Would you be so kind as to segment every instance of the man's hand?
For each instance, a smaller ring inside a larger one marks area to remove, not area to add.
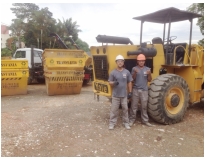
[[[151,70],[149,70],[151,69],[147,70],[147,75],[148,77],[147,78],[148,82],[151,82],[152,78],[151,74]]]
[[[137,68],[134,68],[135,73],[139,73],[138,72]]]
[[[111,86],[115,86],[119,85],[119,82],[117,81],[109,81],[109,83]]]
[[[150,70],[147,70],[147,73],[148,75],[152,73],[151,72]]]
[[[118,85],[120,83],[117,81],[115,81],[114,80],[113,85]]]
[[[128,99],[132,98],[132,92],[129,92],[127,96],[127,100]]]
[[[132,77],[135,81],[136,77],[136,76],[138,72],[137,68],[134,68],[134,72],[132,73]]]

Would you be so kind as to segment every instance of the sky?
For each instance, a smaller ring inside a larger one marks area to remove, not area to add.
[[[72,18],[72,21],[77,23],[81,32],[79,32],[79,38],[84,41],[90,46],[97,46],[102,45],[96,41],[96,37],[99,35],[104,35],[122,37],[126,37],[130,39],[134,44],[139,44],[140,38],[140,26],[141,22],[132,18],[134,17],[141,16],[147,14],[163,9],[171,7],[174,7],[182,10],[186,10],[193,2],[185,1],[188,3],[182,3],[174,0],[170,3],[164,1],[164,3],[160,3],[157,1],[153,2],[146,1],[147,3],[143,2],[139,3],[139,1],[114,1],[110,0],[109,2],[105,0],[102,2],[94,3],[95,1],[84,2],[78,1],[73,2],[67,1],[64,3],[60,1],[51,3],[46,2],[38,3],[42,1],[37,0],[34,2],[28,2],[30,3],[34,3],[39,6],[40,10],[42,8],[48,7],[49,11],[53,13],[53,18],[62,20]],[[189,33],[190,25],[189,21],[184,21],[177,23],[172,23],[170,36],[178,36],[173,42],[177,43],[182,42],[189,42]],[[163,37],[163,24],[150,23],[146,22],[144,24],[142,41],[151,42],[152,38],[157,37]],[[1,24],[10,25],[15,16],[11,11],[12,3],[1,3]],[[203,37],[198,26],[196,27],[197,19],[193,19],[193,26],[192,43],[196,43]]]

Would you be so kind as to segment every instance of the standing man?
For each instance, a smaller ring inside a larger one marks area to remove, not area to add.
[[[115,61],[117,65],[117,68],[112,71],[109,76],[109,80],[108,78],[109,84],[113,87],[112,98],[112,104],[110,112],[109,129],[112,130],[116,124],[119,113],[119,108],[120,104],[121,104],[123,112],[122,119],[123,117],[123,123],[126,129],[130,129],[129,122],[128,111],[127,98],[131,98],[132,94],[132,85],[131,83],[133,79],[129,71],[124,68],[124,58],[122,55],[118,55]],[[127,84],[129,93],[127,96]]]
[[[133,86],[133,93],[132,97],[130,113],[129,120],[130,121],[129,123],[131,127],[134,123],[136,119],[136,115],[138,108],[138,104],[140,100],[141,106],[141,115],[142,123],[150,127],[154,126],[152,125],[147,121],[149,120],[147,112],[148,93],[148,88],[147,83],[151,81],[152,79],[151,75],[150,68],[144,66],[146,58],[145,57],[143,54],[139,54],[137,57],[137,66],[133,67],[131,73],[134,81]]]

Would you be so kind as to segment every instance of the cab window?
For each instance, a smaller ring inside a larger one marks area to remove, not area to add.
[[[15,57],[16,58],[25,58],[26,56],[26,51],[17,51]]]
[[[34,57],[42,57],[42,51],[35,51],[34,49]]]

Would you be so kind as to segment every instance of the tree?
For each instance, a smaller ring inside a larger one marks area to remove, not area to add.
[[[25,37],[27,40],[26,42],[27,46],[34,45],[39,48],[46,49],[44,48],[49,48],[49,37],[48,37],[50,33],[55,31],[56,29],[55,27],[56,21],[52,16],[53,14],[49,11],[47,7],[37,11],[33,11],[30,19],[26,25],[26,30]]]
[[[12,22],[11,26],[9,28],[12,32],[11,36],[13,37],[17,37],[18,39],[19,45],[18,49],[20,46],[20,42],[21,40],[22,42],[23,38],[25,43],[24,34],[26,29],[26,25],[25,21],[28,21],[31,17],[31,13],[36,10],[39,10],[39,7],[36,5],[32,3],[15,3],[11,4],[16,7],[13,8],[10,8],[13,14],[14,13],[16,17],[16,19],[13,19]],[[16,41],[12,41],[14,42],[9,42],[12,44],[16,43]]]
[[[89,51],[89,46],[86,42],[82,41],[79,37],[76,42],[77,45],[80,49],[86,51],[84,52],[89,52],[90,50]]]
[[[11,36],[13,37],[17,37],[18,41],[17,40],[18,44],[18,48],[22,47],[20,46],[20,42],[23,41],[24,28],[24,24],[22,20],[20,19],[15,19],[11,20],[14,22],[9,26],[9,28],[12,32]]]
[[[7,48],[1,48],[1,57],[12,57],[12,51]]]
[[[15,3],[11,5],[15,6],[11,9],[14,14],[15,14],[17,18],[13,20],[13,24],[11,25],[11,29],[14,37],[18,37],[19,38],[24,37],[25,41],[25,45],[29,48],[31,44],[39,48],[45,49],[46,48],[51,48],[51,38],[49,37],[50,33],[57,33],[61,38],[64,41],[70,37],[72,35],[72,39],[76,42],[78,39],[78,33],[82,30],[78,29],[80,27],[79,26],[75,20],[73,23],[72,18],[67,19],[62,21],[58,19],[58,24],[54,18],[52,18],[53,14],[49,11],[47,7],[40,9],[39,8],[36,4],[30,3]],[[69,42],[65,42],[68,47],[68,48],[73,49],[73,45]],[[57,43],[53,43],[52,46],[54,48],[59,48],[61,47]],[[87,51],[86,45],[85,43],[83,46]]]
[[[12,8],[11,9],[12,13],[14,13],[19,20],[20,18],[23,22],[26,18],[27,20],[31,19],[32,13],[34,11],[38,11],[39,9],[39,8],[36,4],[32,3],[13,3],[12,5],[16,7]]]
[[[63,19],[63,22],[59,19],[58,18],[58,22],[56,26],[56,32],[70,49],[75,49],[75,48],[72,44],[70,40],[70,38],[71,36],[74,42],[78,39],[78,33],[82,31],[81,30],[77,28],[80,26],[78,26],[76,21],[74,22],[72,22],[72,18],[68,18],[70,19]]]
[[[17,46],[16,48],[16,42],[18,42],[18,41],[17,37],[11,37],[6,40],[6,45],[7,49],[9,49],[12,53],[13,54],[16,50]]]
[[[68,35],[73,37],[72,38],[75,42],[78,38],[78,32],[81,32],[81,30],[77,28],[79,28],[79,24],[78,26],[76,21],[74,22],[72,22],[72,18],[70,18],[64,22],[65,24],[65,26],[67,30]]]
[[[198,18],[197,24],[199,27],[202,34],[203,36],[204,34],[204,3],[194,3],[188,7],[187,10],[192,12],[197,13],[202,15],[202,17]],[[198,44],[204,46],[204,38],[198,42]]]
[[[23,30],[23,34],[25,39],[25,43],[28,48],[32,45],[33,45],[40,48],[49,48],[49,42],[48,35],[49,33],[54,31],[55,29],[55,25],[56,21],[52,16],[53,14],[49,11],[47,7],[40,10],[39,11],[39,7],[35,4],[31,3],[15,3],[11,5],[15,6],[15,8],[11,8],[11,9],[16,16],[18,18],[13,20],[12,29],[11,29],[13,34],[16,29],[17,31],[18,25]],[[22,22],[21,23],[17,23],[17,19]],[[40,40],[40,44],[39,46],[39,42]]]

